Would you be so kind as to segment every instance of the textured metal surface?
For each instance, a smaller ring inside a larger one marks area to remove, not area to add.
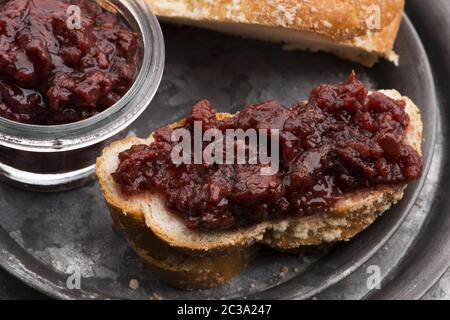
[[[157,283],[151,274],[141,269],[136,258],[120,236],[113,231],[110,219],[94,183],[82,189],[54,196],[25,193],[2,185],[0,222],[4,232],[0,231],[3,258],[12,259],[6,263],[14,267],[14,272],[42,290],[51,291],[61,297],[110,297],[147,298],[155,291],[167,298],[231,297],[255,292],[286,281],[302,274],[313,276],[316,267],[354,246],[359,246],[361,250],[371,246],[376,251],[378,236],[388,236],[404,211],[397,209],[392,211],[354,241],[334,249],[314,265],[314,256],[306,259],[312,268],[296,273],[292,271],[295,266],[305,266],[305,261],[300,262],[296,256],[278,254],[268,251],[232,283],[221,290],[183,294]],[[426,77],[426,70],[420,68],[424,62],[423,57],[412,54],[417,50],[408,39],[412,34],[406,34],[404,25],[398,42],[403,56],[402,66],[410,69],[402,72],[385,63],[369,71],[324,54],[316,54],[280,52],[278,46],[240,40],[191,29],[165,28],[168,48],[168,61],[165,78],[151,110],[138,121],[136,133],[142,136],[163,122],[170,122],[184,115],[197,97],[211,98],[221,110],[232,104],[237,110],[240,103],[275,98],[286,103],[292,103],[291,97],[305,97],[312,85],[322,82],[341,80],[353,66],[372,87],[396,87],[428,107],[426,94],[416,89],[426,90],[429,85],[421,83]],[[391,240],[367,263],[378,262],[387,266],[383,275],[394,276],[398,263],[419,232],[425,217],[431,217],[428,207],[435,190],[444,151],[442,140],[438,138],[436,152],[426,186],[408,218]],[[357,268],[368,255],[354,257],[349,250],[346,263],[351,262],[342,275],[346,276],[356,269],[350,276],[322,293],[318,298],[348,298],[365,296],[365,266]],[[83,274],[82,291],[70,291],[65,288],[66,270],[72,264],[80,266]],[[197,39],[202,53],[181,50],[188,44],[179,39],[188,39]],[[135,291],[129,290],[128,283],[132,277],[141,281],[141,288]],[[334,274],[342,265],[337,262],[327,273]],[[282,278],[280,271],[283,266],[289,266],[289,273]],[[272,293],[268,292],[270,297],[283,297],[282,292]],[[205,56],[217,58],[205,63]],[[326,279],[330,285],[339,278]],[[176,110],[169,106],[182,106]],[[402,82],[395,83],[403,75]]]
[[[32,299],[34,300],[47,299],[49,297],[35,290],[11,275],[4,270],[0,268],[0,300],[23,299]]]
[[[450,55],[450,2],[446,0],[435,0],[428,2],[417,0],[408,2],[408,8],[413,16],[420,31],[420,35],[428,49],[428,53],[433,64],[433,71],[438,89],[438,96],[440,104],[440,119],[442,134],[442,151],[443,157],[441,161],[442,168],[436,191],[427,195],[431,204],[430,213],[413,247],[392,276],[392,280],[384,286],[384,289],[372,297],[389,299],[396,298],[416,298],[426,293],[432,283],[438,280],[448,267],[450,263],[450,217],[449,213],[450,199],[448,195],[450,188],[449,155],[449,147],[448,142],[450,118],[450,92],[449,88],[450,66],[448,59]]]
[[[444,275],[422,298],[422,299],[427,300],[450,300],[450,270],[448,270]]]

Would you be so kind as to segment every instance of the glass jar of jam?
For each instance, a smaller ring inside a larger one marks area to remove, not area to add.
[[[37,190],[59,191],[79,185],[92,177],[96,158],[106,144],[125,135],[125,130],[149,105],[160,83],[164,64],[164,46],[162,33],[158,22],[145,0],[43,0],[31,1],[13,0],[1,2],[0,31],[0,177],[21,187]]]

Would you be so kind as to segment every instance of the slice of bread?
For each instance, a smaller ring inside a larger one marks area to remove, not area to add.
[[[128,241],[139,256],[167,277],[172,285],[184,288],[202,288],[220,285],[230,279],[252,258],[255,244],[263,244],[278,250],[288,251],[305,246],[317,245],[349,239],[366,228],[381,214],[402,198],[406,184],[382,185],[348,194],[326,213],[321,213],[302,218],[289,218],[279,221],[267,221],[251,227],[230,231],[214,231],[192,230],[187,228],[182,218],[167,209],[162,195],[156,192],[144,192],[134,196],[124,196],[110,174],[118,168],[118,154],[136,144],[148,144],[153,140],[151,135],[147,140],[131,137],[112,143],[97,160],[97,175],[103,194],[110,209],[115,224],[124,231]],[[402,97],[396,90],[382,90],[381,92],[394,99],[403,99],[406,103],[406,110],[412,120],[405,133],[405,141],[421,154],[422,124],[419,108],[408,98]],[[218,113],[217,118],[233,117],[229,114]],[[185,125],[183,120],[171,126],[178,127]]]
[[[223,285],[230,280],[252,259],[259,249],[257,246],[224,251],[206,255],[204,254],[197,254],[177,249],[172,247],[157,237],[146,225],[144,219],[144,215],[136,211],[132,210],[126,213],[121,209],[111,204],[108,204],[115,226],[124,234],[129,244],[146,265],[150,266],[157,275],[159,279],[177,288],[186,290],[211,288]]]
[[[404,0],[363,0],[359,1],[349,0],[237,0],[221,1],[199,0],[147,0],[154,13],[162,20],[201,27],[263,40],[286,43],[289,49],[308,49],[314,51],[325,51],[350,60],[355,61],[367,66],[373,66],[381,56],[397,64],[399,56],[392,50],[399,29],[404,7]]]

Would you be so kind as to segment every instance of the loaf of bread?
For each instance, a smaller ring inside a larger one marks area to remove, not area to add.
[[[382,57],[397,64],[399,57],[392,49],[398,32],[404,8],[404,0],[257,0],[147,0],[155,14],[162,20],[178,23],[208,28],[227,33],[235,34],[267,41],[281,42],[286,44],[286,48],[295,49],[305,49],[330,52],[338,56],[358,62],[366,66],[372,66]]]

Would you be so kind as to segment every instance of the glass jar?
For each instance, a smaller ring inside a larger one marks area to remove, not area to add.
[[[0,118],[0,177],[17,186],[38,191],[59,191],[78,186],[91,179],[94,175],[96,157],[100,155],[101,151],[106,144],[124,136],[124,131],[149,105],[156,92],[161,80],[164,66],[164,42],[160,26],[145,0],[96,0],[100,5],[110,11],[118,12],[135,32],[141,34],[141,44],[139,50],[140,60],[139,71],[132,86],[124,96],[115,104],[104,111],[90,118],[77,122],[59,125],[33,125],[20,123]]]

